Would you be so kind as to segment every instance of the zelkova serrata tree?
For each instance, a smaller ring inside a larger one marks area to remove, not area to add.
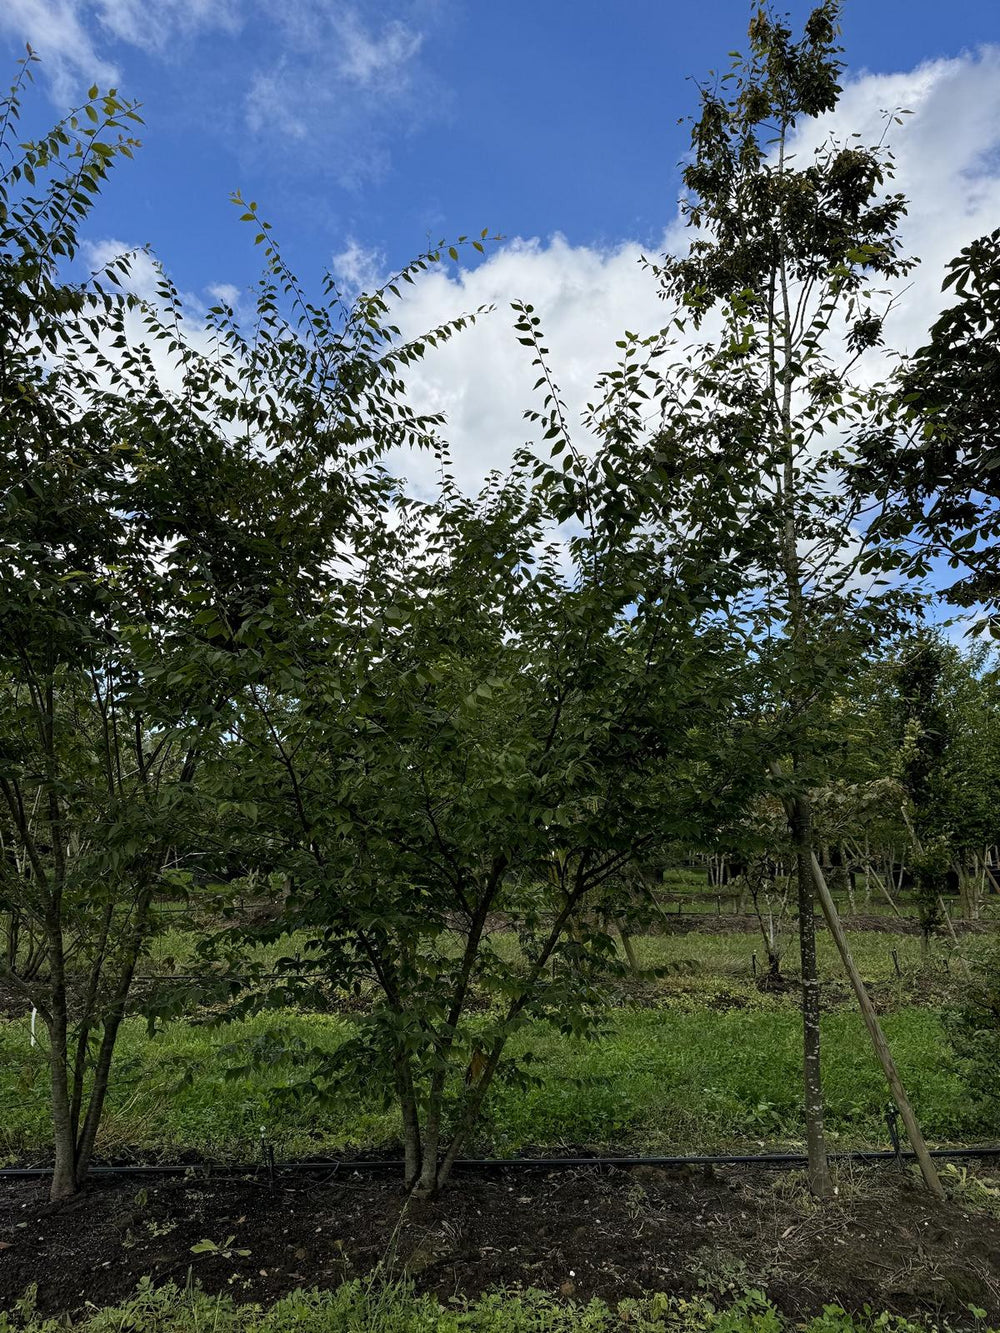
[[[885,626],[896,622],[905,599],[886,589],[866,550],[859,502],[846,495],[842,474],[852,440],[885,414],[889,393],[851,373],[878,349],[890,297],[874,290],[909,271],[897,237],[905,200],[889,190],[893,160],[885,145],[830,139],[813,151],[800,150],[795,137],[806,121],[834,110],[839,93],[838,0],[828,0],[810,13],[801,39],[763,6],[749,24],[749,54],[713,83],[701,86],[701,110],[693,125],[691,158],[683,168],[683,210],[694,234],[684,258],[667,258],[657,269],[664,295],[680,302],[704,333],[705,345],[694,357],[687,435],[716,475],[722,459],[743,518],[733,544],[756,570],[757,590],[746,602],[749,652],[764,662],[771,700],[760,742],[774,788],[785,802],[797,865],[804,1043],[804,1083],[810,1182],[817,1195],[831,1191],[824,1139],[814,913],[817,894],[827,906],[813,847],[809,788],[824,784],[822,742],[817,722],[838,682],[846,678]],[[858,578],[865,557],[870,577]]]
[[[279,988],[247,997],[244,1005],[279,1003],[320,979],[337,987],[360,986],[372,999],[355,1038],[333,1054],[298,1050],[305,1072],[299,1096],[341,1096],[362,1080],[400,1107],[407,1188],[424,1197],[439,1191],[479,1123],[496,1081],[530,1076],[530,1061],[512,1040],[525,1023],[541,1019],[582,1035],[598,1028],[605,980],[623,968],[607,926],[632,911],[624,900],[618,913],[608,887],[638,856],[696,826],[711,798],[712,737],[724,694],[725,627],[714,622],[694,535],[611,530],[612,491],[598,462],[570,452],[571,467],[548,477],[587,496],[593,521],[567,543],[552,535],[553,496],[530,477],[549,468],[524,453],[508,478],[493,477],[480,497],[468,500],[444,477],[437,500],[421,505],[400,496],[398,516],[358,545],[335,612],[298,627],[273,649],[282,662],[282,690],[248,692],[238,732],[251,796],[268,832],[261,854],[288,876],[289,890],[269,934],[308,930],[307,946],[278,966],[286,973]],[[282,1050],[265,1043],[256,1056],[269,1062]],[[726,775],[720,775],[715,801],[727,800]]]
[[[114,162],[135,148],[136,107],[93,89],[83,106],[37,142],[17,143],[15,135],[33,57],[29,52],[3,105],[0,189],[0,465],[3,471],[4,523],[0,547],[0,820],[3,841],[0,906],[8,921],[8,950],[0,967],[6,980],[38,1011],[47,1027],[55,1146],[53,1197],[71,1194],[87,1171],[106,1091],[113,1048],[142,942],[148,931],[154,885],[177,840],[164,829],[166,820],[184,823],[192,754],[199,745],[199,727],[185,722],[150,736],[140,713],[123,702],[135,693],[135,655],[130,638],[141,622],[127,520],[120,509],[125,461],[98,415],[86,409],[91,380],[74,356],[89,322],[113,317],[122,300],[109,294],[121,273],[113,268],[90,284],[71,283],[61,269],[76,256],[78,228]]]
[[[92,88],[86,102],[40,141],[18,144],[14,136],[33,57],[30,52],[2,109],[0,195],[0,455],[4,509],[0,572],[0,909],[7,920],[1,974],[42,1017],[47,1033],[55,1155],[52,1197],[71,1195],[86,1178],[106,1098],[119,1029],[130,1005],[136,970],[169,898],[180,900],[226,838],[226,815],[205,776],[205,759],[218,754],[232,723],[233,694],[260,669],[254,645],[278,618],[304,615],[324,593],[324,560],[384,489],[376,457],[390,445],[423,441],[430,425],[399,402],[399,367],[454,327],[433,331],[421,346],[405,346],[379,318],[385,307],[377,294],[348,310],[329,281],[319,303],[306,302],[250,207],[268,267],[254,301],[254,332],[244,337],[231,311],[217,309],[206,335],[187,332],[177,294],[164,276],[151,303],[128,296],[129,256],[83,282],[67,275],[78,256],[78,231],[115,161],[135,149],[136,107]]]
[[[952,603],[985,613],[985,627],[993,637],[1000,637],[1000,488],[998,484],[1000,447],[1000,235],[1000,228],[970,242],[947,266],[942,290],[955,298],[933,323],[926,343],[901,365],[895,378],[891,413],[863,436],[861,453],[852,475],[856,490],[879,500],[879,512],[871,524],[872,537],[885,542],[893,560],[908,573],[922,578],[945,563],[955,576],[944,575],[938,592]]]

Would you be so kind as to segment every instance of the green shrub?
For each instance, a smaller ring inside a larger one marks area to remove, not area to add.
[[[971,974],[960,1002],[946,1016],[946,1027],[958,1065],[974,1102],[974,1110],[986,1130],[995,1130],[1000,1124],[1000,1083],[996,1077],[1000,1065],[1000,946],[992,943],[977,953],[972,962]]]

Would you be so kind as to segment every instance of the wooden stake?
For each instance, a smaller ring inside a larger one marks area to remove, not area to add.
[[[866,989],[852,957],[841,922],[816,855],[812,852],[811,861],[817,892],[827,925],[834,939],[855,993],[876,1054],[881,1065],[927,1186],[936,1197],[943,1200],[946,1196],[918,1123],[901,1081],[888,1045]]]
[[[942,896],[939,895],[938,902],[948,929],[950,936],[956,951],[959,949],[959,941],[946,905]],[[968,962],[961,954],[957,954],[966,978],[970,978],[971,975]]]
[[[866,861],[866,878],[870,875],[874,880],[884,895],[896,916],[902,919],[902,913],[893,898],[887,886],[868,861]]]

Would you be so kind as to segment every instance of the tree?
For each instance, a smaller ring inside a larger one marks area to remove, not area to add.
[[[948,266],[942,290],[952,290],[959,299],[942,313],[930,330],[930,340],[902,365],[896,380],[896,396],[888,423],[868,433],[854,479],[858,491],[870,493],[881,505],[872,527],[873,536],[895,545],[898,565],[921,577],[937,568],[936,557],[945,557],[951,569],[963,572],[940,592],[960,607],[984,606],[989,633],[1000,638],[1000,547],[1000,494],[997,468],[1000,450],[1000,229],[971,242]]]
[[[160,903],[185,891],[194,870],[209,865],[230,816],[219,804],[206,760],[226,754],[236,694],[260,676],[260,652],[276,619],[305,617],[326,595],[329,561],[354,524],[377,505],[386,485],[376,458],[392,445],[430,440],[436,419],[417,416],[401,402],[400,368],[465,322],[460,320],[410,347],[380,321],[386,302],[377,294],[347,309],[329,278],[320,303],[307,302],[251,206],[241,205],[263,248],[268,269],[256,293],[254,334],[245,338],[231,310],[213,310],[209,339],[189,336],[176,291],[162,274],[155,302],[128,296],[128,256],[83,282],[68,279],[63,268],[76,258],[78,229],[117,158],[132,155],[135,106],[92,88],[85,103],[40,141],[16,145],[13,138],[33,56],[28,52],[0,117],[0,394],[0,452],[5,512],[0,558],[0,907],[7,917],[7,949],[0,971],[41,1015],[48,1031],[55,1151],[52,1197],[73,1194],[87,1175],[137,966],[158,924]],[[399,281],[433,261],[434,254],[416,260]]]
[[[124,461],[99,416],[86,410],[89,376],[75,356],[86,321],[116,316],[123,304],[98,283],[69,284],[58,266],[75,255],[77,229],[116,158],[130,155],[137,142],[128,132],[138,119],[134,106],[92,89],[85,104],[40,141],[17,145],[13,138],[33,56],[28,52],[4,105],[0,149],[6,159],[0,179],[0,381],[5,514],[0,580],[0,786],[3,847],[1,903],[8,916],[8,952],[1,969],[44,1019],[49,1035],[55,1153],[53,1198],[71,1193],[87,1171],[105,1094],[116,1035],[150,917],[156,879],[174,840],[164,827],[187,787],[198,730],[179,725],[152,736],[132,704],[140,620],[135,561],[130,559],[127,520],[120,510]],[[119,281],[120,269],[111,268],[101,281]]]
[[[727,686],[713,665],[724,659],[725,627],[715,624],[694,539],[600,521],[617,503],[601,462],[570,452],[568,468],[540,469],[563,497],[586,490],[593,520],[567,547],[547,536],[554,509],[549,487],[529,481],[538,460],[522,454],[509,478],[493,478],[478,500],[467,500],[445,479],[438,500],[421,506],[400,496],[397,520],[370,531],[330,613],[291,628],[279,647],[286,683],[280,692],[250,691],[239,727],[251,797],[274,835],[270,851],[292,888],[275,913],[271,936],[299,927],[311,932],[305,951],[282,962],[281,997],[321,976],[338,987],[358,986],[373,1000],[354,1039],[331,1056],[300,1050],[307,1072],[301,1095],[334,1096],[365,1078],[401,1108],[407,1188],[424,1197],[438,1192],[478,1123],[495,1082],[530,1075],[530,1058],[511,1054],[511,1039],[526,1022],[542,1019],[572,1033],[592,1034],[601,1019],[602,981],[622,968],[608,923],[628,919],[632,907],[606,891],[616,877],[648,849],[697,825],[702,807],[726,801],[725,774],[714,796],[708,766],[717,707]],[[270,1002],[263,990],[245,1004]]]
[[[692,129],[692,157],[684,169],[684,211],[695,234],[684,259],[667,258],[657,269],[665,296],[678,300],[700,327],[714,310],[722,331],[691,363],[688,419],[676,428],[716,476],[722,459],[743,521],[732,529],[734,545],[758,570],[757,598],[748,605],[749,650],[761,660],[770,695],[761,741],[775,790],[784,799],[797,862],[798,916],[803,985],[804,1081],[811,1187],[820,1196],[830,1191],[823,1131],[818,988],[814,934],[815,876],[810,789],[824,784],[822,718],[831,696],[897,610],[876,579],[874,593],[856,576],[877,564],[866,550],[858,503],[846,495],[841,477],[850,440],[885,414],[888,395],[881,387],[854,386],[851,372],[881,341],[882,316],[873,284],[897,278],[911,266],[898,247],[897,227],[905,206],[901,195],[886,192],[893,160],[885,146],[829,141],[803,160],[795,152],[794,133],[802,121],[833,110],[840,94],[839,2],[828,0],[810,13],[801,40],[762,6],[749,24],[749,54],[712,86],[701,86],[701,111]]]
[[[943,882],[952,860],[947,812],[949,807],[951,722],[942,700],[942,681],[946,653],[941,644],[926,636],[908,645],[896,672],[902,735],[900,750],[902,787],[911,812],[904,811],[912,841],[911,859],[918,912],[926,954],[931,934],[941,920],[941,898]]]

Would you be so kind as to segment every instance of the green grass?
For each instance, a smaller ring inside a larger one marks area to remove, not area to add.
[[[351,1281],[333,1292],[297,1291],[265,1310],[255,1305],[237,1305],[227,1296],[210,1296],[196,1288],[141,1286],[136,1296],[117,1307],[94,1311],[72,1326],[82,1333],[250,1333],[422,1333],[607,1333],[626,1328],[642,1333],[792,1333],[922,1333],[928,1327],[897,1316],[868,1313],[858,1319],[831,1305],[810,1322],[787,1321],[761,1293],[749,1292],[728,1305],[717,1305],[705,1297],[686,1298],[656,1295],[622,1301],[613,1307],[596,1298],[585,1304],[555,1300],[539,1291],[489,1293],[472,1302],[452,1301],[445,1307],[432,1295],[417,1295],[405,1282]],[[32,1313],[30,1297],[17,1315],[0,1314],[0,1333],[58,1333],[68,1325],[62,1319],[39,1319]],[[997,1333],[980,1323],[980,1333]],[[943,1331],[948,1327],[935,1321],[935,1328]]]
[[[758,969],[766,963],[762,940],[758,933],[691,933],[684,934],[637,936],[633,938],[642,965],[648,967],[693,964],[697,974],[752,980],[752,957],[756,953]],[[922,969],[921,941],[918,936],[876,931],[850,932],[851,949],[866,981],[898,981],[893,954],[894,949],[904,981],[912,981]],[[194,932],[172,929],[153,939],[149,964],[150,970],[161,971],[165,959],[171,960],[177,972],[192,964],[199,936]],[[258,962],[273,965],[278,958],[305,951],[307,935],[301,932],[253,950],[251,956]],[[821,979],[841,979],[844,973],[831,936],[822,928],[816,935]],[[798,974],[797,950],[792,926],[783,931],[783,969],[790,977]],[[519,949],[513,932],[493,932],[490,942],[500,955],[515,960]],[[931,963],[942,972],[952,949],[947,939],[933,940],[931,950]],[[963,950],[975,947],[975,938],[963,945]],[[455,935],[455,949],[460,941]]]
[[[712,1009],[691,996],[665,1009],[615,1011],[605,1039],[583,1043],[537,1023],[519,1034],[516,1049],[533,1051],[539,1083],[527,1088],[499,1087],[491,1099],[480,1145],[505,1154],[530,1146],[595,1145],[686,1151],[801,1141],[799,1018],[792,1005],[758,997],[756,1007]],[[349,1022],[334,1016],[268,1013],[221,1029],[176,1022],[151,1040],[138,1019],[125,1023],[100,1146],[106,1156],[128,1149],[171,1156],[185,1149],[216,1157],[238,1159],[257,1154],[262,1136],[283,1156],[355,1148],[392,1149],[399,1136],[395,1114],[360,1096],[326,1108],[310,1102],[275,1105],[271,1095],[294,1077],[279,1066],[227,1079],[222,1049],[275,1031],[332,1049],[352,1031]],[[958,1074],[947,1065],[941,1020],[932,1009],[908,1007],[886,1016],[885,1028],[904,1079],[930,1139],[954,1140],[986,1131]],[[858,1016],[847,1010],[826,1015],[822,1023],[830,1136],[845,1145],[886,1143],[882,1113],[888,1097]],[[8,1159],[43,1153],[50,1140],[44,1052],[29,1047],[27,1023],[0,1024],[0,1154]]]
[[[133,1148],[169,1156],[186,1149],[209,1156],[236,1160],[251,1158],[260,1151],[262,1136],[286,1155],[312,1152],[318,1148],[368,1146],[393,1140],[397,1130],[391,1114],[358,1103],[344,1108],[340,1115],[324,1109],[320,1123],[315,1106],[275,1107],[271,1094],[293,1080],[289,1071],[271,1068],[233,1078],[226,1077],[226,1067],[240,1064],[240,1054],[227,1054],[226,1047],[245,1047],[262,1034],[277,1033],[332,1050],[353,1031],[348,1023],[330,1015],[270,1013],[219,1028],[176,1020],[151,1040],[139,1019],[123,1023],[98,1149],[108,1156]],[[26,1024],[0,1024],[0,1156],[41,1152],[51,1137],[43,1050],[30,1048]]]
[[[496,1138],[510,1150],[531,1144],[587,1143],[693,1151],[746,1144],[797,1143],[802,1137],[799,1016],[788,1008],[733,1009],[721,1012],[692,1008],[619,1013],[606,1041],[578,1043],[548,1032],[535,1031],[523,1039],[541,1060],[542,1085],[519,1093],[503,1090],[494,1100],[492,1123]],[[824,1016],[823,1029],[828,1126],[832,1138],[847,1145],[885,1143],[884,1107],[889,1097],[871,1051],[859,1016],[846,1012]],[[903,1078],[930,1138],[957,1138],[978,1128],[969,1115],[965,1084],[939,1057],[944,1041],[938,1016],[914,1007],[886,1017],[885,1028]]]
[[[758,968],[766,964],[762,938],[756,933],[691,933],[685,934],[644,936],[634,941],[643,966],[658,966],[688,960],[695,962],[701,971],[745,976],[749,980],[752,975],[752,956],[756,953]],[[894,949],[904,977],[918,972],[922,961],[920,940],[917,936],[867,931],[851,933],[849,941],[853,956],[866,980],[891,980],[897,976],[891,953]],[[817,931],[818,965],[821,979],[841,978],[844,972],[833,940],[827,931]],[[797,943],[787,929],[783,935],[784,952],[783,969],[790,977],[798,973]],[[948,951],[943,942],[936,941],[937,949],[932,952],[932,959],[944,958]]]
[[[533,1146],[583,1145],[681,1152],[797,1143],[802,1139],[798,994],[761,994],[752,982],[750,959],[761,943],[752,935],[694,933],[636,938],[640,962],[664,974],[640,987],[643,1009],[626,989],[601,1041],[583,1043],[536,1023],[519,1034],[513,1053],[533,1053],[538,1083],[524,1088],[498,1086],[492,1094],[478,1147],[505,1154]],[[395,1150],[399,1135],[398,1118],[369,1095],[324,1106],[275,1098],[302,1075],[279,1065],[227,1078],[226,1067],[247,1063],[244,1053],[270,1033],[332,1050],[354,1032],[350,1018],[285,1010],[218,1027],[177,1020],[152,1040],[138,1018],[123,1025],[99,1151],[109,1157],[129,1150],[172,1157],[185,1150],[222,1159],[253,1159],[266,1139],[284,1157],[354,1149]],[[998,1133],[948,1059],[948,1045],[936,1007],[946,951],[937,945],[937,983],[929,987],[916,937],[862,931],[851,936],[855,958],[878,998],[888,1038],[927,1135],[942,1142]],[[830,1137],[842,1146],[886,1144],[883,1110],[889,1098],[828,934],[819,935],[820,969],[833,1009],[823,1017],[825,1083]],[[29,1046],[28,1023],[0,1023],[0,1159],[43,1155],[51,1139],[44,1049]],[[195,937],[173,932],[158,939],[152,966],[171,956],[181,971]],[[295,937],[267,947],[267,959],[303,946]],[[517,941],[501,934],[495,943],[514,959]],[[795,975],[795,949],[786,955],[786,972]]]

